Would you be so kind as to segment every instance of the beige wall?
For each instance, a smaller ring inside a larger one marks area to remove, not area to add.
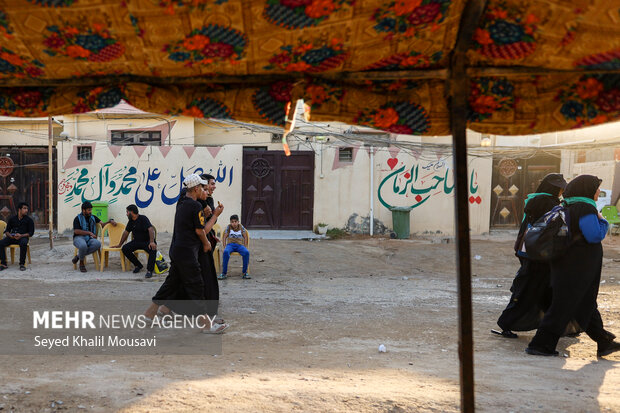
[[[174,198],[180,189],[180,172],[182,167],[184,176],[200,167],[216,176],[219,184],[214,197],[225,205],[224,217],[241,213],[242,145],[227,145],[220,148],[180,146],[167,147],[111,146],[103,142],[80,142],[93,146],[94,153],[92,162],[77,161],[76,153],[78,145],[72,142],[60,142],[58,176],[59,231],[69,230],[83,200],[98,200],[110,202],[109,215],[123,222],[126,205],[135,203],[160,231],[172,231],[174,204],[166,205],[166,197]],[[411,231],[415,233],[439,232],[445,234],[453,234],[453,182],[449,157],[437,158],[434,153],[424,153],[416,159],[413,155],[381,149],[375,154],[374,171],[374,187],[375,217],[391,229],[391,213],[379,199],[379,185],[383,202],[396,206],[418,205],[413,209]],[[368,216],[370,201],[370,170],[368,149],[357,148],[354,162],[346,165],[335,161],[337,147],[325,147],[321,155],[320,146],[316,144],[315,175],[314,223],[324,222],[336,227],[345,227],[351,215]],[[474,198],[480,197],[480,203],[474,202],[471,207],[472,234],[488,232],[491,160],[475,158],[469,161],[475,174]],[[405,175],[413,167],[418,167],[418,179],[407,184]],[[403,195],[394,193],[394,179],[402,189],[407,185],[408,192]],[[420,203],[411,192],[411,184],[426,200]],[[397,159],[397,164],[388,164],[388,159]],[[323,157],[323,178],[321,178],[321,156]],[[426,190],[436,184],[435,189]],[[402,171],[395,174],[402,167]]]
[[[246,129],[213,127],[183,117],[177,118],[172,131],[172,146],[154,147],[122,146],[110,146],[104,138],[109,130],[150,127],[163,121],[147,119],[97,119],[96,115],[81,115],[77,121],[79,142],[71,141],[61,143],[59,149],[59,231],[70,229],[73,218],[79,211],[79,206],[84,199],[110,201],[110,216],[123,218],[126,205],[136,203],[161,231],[171,231],[174,206],[166,204],[164,197],[178,195],[180,167],[186,175],[199,167],[208,167],[219,180],[215,198],[225,204],[225,216],[241,212],[242,146],[266,146],[271,150],[282,150],[281,143],[271,143],[271,133],[249,133]],[[438,233],[451,235],[453,231],[453,207],[454,197],[450,150],[445,148],[446,155],[438,157],[435,152],[409,153],[393,148],[377,149],[373,166],[374,176],[373,194],[375,219],[392,228],[391,212],[386,206],[414,206],[411,216],[411,233]],[[314,224],[324,222],[336,227],[345,227],[353,214],[368,218],[370,206],[370,159],[368,149],[359,145],[355,146],[354,161],[348,164],[337,162],[338,148],[334,140],[323,146],[293,137],[289,141],[292,150],[315,150],[315,179]],[[470,158],[470,171],[474,171],[473,202],[470,207],[472,234],[484,233],[489,231],[491,159]],[[92,145],[94,156],[92,162],[77,161],[77,145]],[[450,138],[432,138],[406,137],[409,142],[450,143]],[[185,141],[184,135],[194,133],[197,147],[180,144]],[[75,116],[65,118],[66,130],[73,136]],[[408,189],[402,194],[394,193],[395,179],[397,186]],[[418,168],[417,180],[406,174]],[[232,182],[229,174],[233,170]]]
[[[599,162],[573,163],[570,179],[576,177],[577,175],[586,174],[594,175],[602,179],[601,188],[610,190],[613,189],[615,168],[617,163],[616,161],[601,161]]]
[[[0,116],[0,145],[11,146],[47,146],[49,137],[48,128],[48,118],[16,118]],[[53,122],[53,134],[57,137],[62,129],[62,126]],[[55,119],[62,119],[62,117],[58,117]]]
[[[540,134],[507,136],[495,135],[492,136],[496,146],[540,147],[571,144],[580,142],[589,143],[598,143],[620,139],[620,122],[613,122],[605,124],[578,129]]]
[[[308,143],[303,139],[292,137],[288,140],[292,150],[315,150],[315,191],[313,224],[326,223],[334,227],[344,228],[354,214],[363,217],[369,217],[370,201],[370,159],[368,149],[354,144],[355,152],[354,162],[347,164],[337,162],[338,147],[334,145],[339,141],[332,138],[328,144]],[[450,189],[453,184],[449,156],[441,157],[441,166],[436,162],[438,159],[434,152],[424,153],[418,159],[414,156],[384,148],[376,152],[374,166],[374,187],[373,191],[375,218],[388,227],[392,227],[391,212],[379,201],[378,188],[383,180],[390,180],[390,184],[383,184],[383,200],[394,206],[415,205],[417,201],[409,202],[416,196],[411,194],[409,198],[388,193],[392,182],[388,176],[392,171],[387,163],[389,158],[395,157],[401,162],[395,169],[406,164],[408,168],[417,164],[420,169],[431,164],[432,175],[444,179],[448,170],[448,182],[447,194],[443,189],[443,182],[436,190],[429,194],[429,199],[417,206],[412,212],[411,229],[413,233],[437,232],[449,235],[453,233],[454,191]],[[195,122],[196,145],[224,145],[232,143],[250,146],[265,146],[270,150],[283,150],[280,143],[271,143],[271,133],[251,133],[242,128],[223,127],[220,125],[208,126],[201,122]],[[478,234],[488,232],[489,228],[491,172],[492,163],[491,159],[471,158],[470,163],[475,173],[475,185],[474,202],[470,208],[472,232]],[[451,137],[435,137],[425,138],[406,136],[400,136],[399,140],[421,143],[451,144]],[[479,142],[479,135],[470,136],[468,140]],[[429,181],[416,183],[424,190]],[[398,179],[404,180],[404,171]],[[452,148],[446,148],[448,156]],[[479,204],[475,200],[479,196]]]
[[[217,122],[202,121],[196,120],[195,125],[195,145],[221,145],[236,144],[256,146],[267,146],[271,149],[276,149],[277,145],[271,145],[271,133],[252,132],[245,128],[229,127]],[[281,143],[278,148],[281,149]]]
[[[620,121],[611,123],[572,130],[555,133],[549,133],[537,135],[541,137],[541,145],[548,145],[586,141],[595,140],[599,142],[618,139],[620,136]]]
[[[395,149],[379,148],[374,157],[374,216],[386,226],[392,228],[391,212],[387,206],[414,207],[411,212],[411,232],[416,234],[435,233],[450,235],[454,234],[454,182],[452,173],[451,156],[437,156],[434,152],[410,153]],[[370,208],[370,156],[367,148],[359,148],[353,163],[346,165],[334,163],[338,148],[330,147],[317,152],[315,178],[315,223],[323,222],[336,227],[343,227],[352,215],[368,216]],[[470,218],[472,234],[481,234],[489,231],[491,173],[492,163],[490,158],[469,158],[469,175],[474,174],[474,181],[470,188],[470,196],[474,197],[470,206]],[[320,178],[321,155],[323,159],[323,179]]]
[[[80,140],[110,142],[110,132],[117,130],[145,129],[150,128],[160,127],[162,131],[162,138],[165,138],[165,144],[169,143],[168,136],[168,129],[170,126],[170,143],[173,145],[194,145],[194,119],[182,116],[176,117],[168,116],[154,117],[149,114],[144,114],[142,119],[140,115],[125,115],[88,113],[77,115],[64,115],[65,126],[64,130],[72,140],[76,137]]]
[[[80,144],[91,144],[94,149],[92,162],[77,162],[75,149],[78,145],[71,142],[60,142],[59,146],[58,175],[58,228],[60,232],[71,229],[73,220],[84,200],[97,200],[110,202],[109,215],[121,222],[125,222],[125,207],[130,204],[137,204],[141,212],[147,216],[160,232],[172,231],[174,212],[174,204],[168,205],[165,199],[177,197],[181,187],[181,167],[185,176],[200,169],[215,176],[218,182],[214,198],[225,205],[224,217],[241,212],[242,146],[234,145],[218,148],[196,148],[192,146],[111,146],[103,142],[80,142]]]

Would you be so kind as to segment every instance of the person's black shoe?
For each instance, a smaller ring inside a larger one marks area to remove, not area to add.
[[[526,353],[531,355],[544,356],[558,356],[559,352],[558,351],[548,352],[541,349],[539,349],[531,347],[527,347],[525,350]]]
[[[25,265],[20,265],[20,271],[25,271],[27,269]]]
[[[77,255],[73,257],[71,261],[73,265],[77,264],[77,263],[79,259],[79,258]]]
[[[603,345],[599,345],[598,348],[597,352],[597,356],[600,357],[606,356],[620,350],[620,343],[613,341],[611,341]]]
[[[9,267],[5,264],[0,264],[0,271],[2,271],[8,268]]]
[[[501,331],[493,329],[491,331],[493,334],[500,335],[506,338],[510,338],[514,339],[518,338],[518,335],[509,330],[503,330]]]
[[[151,271],[147,271],[145,275],[146,280],[147,279],[152,278],[153,275]]]
[[[136,267],[133,271],[134,274],[136,274],[140,272],[142,272],[140,271],[144,268],[141,266],[140,267]]]

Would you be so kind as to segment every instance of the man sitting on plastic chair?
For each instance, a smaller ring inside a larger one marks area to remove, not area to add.
[[[101,247],[101,242],[97,239],[96,228],[97,223],[101,222],[100,218],[91,214],[93,206],[90,202],[86,201],[81,205],[81,213],[77,215],[73,222],[74,233],[73,238],[73,244],[78,250],[78,254],[72,259],[72,263],[75,264],[80,261],[79,267],[81,272],[87,272],[84,259],[88,255],[98,251]],[[116,227],[116,223],[112,218],[108,222],[101,224],[104,226],[109,223]]]
[[[232,215],[230,218],[230,225],[227,226],[222,237],[222,243],[225,248],[223,252],[223,257],[222,272],[218,277],[218,279],[222,280],[227,278],[227,272],[228,264],[231,253],[239,253],[242,257],[243,260],[242,279],[250,279],[251,277],[248,272],[249,259],[250,255],[248,248],[248,237],[247,230],[240,224],[238,215]]]
[[[129,261],[133,263],[135,267],[132,273],[139,273],[144,268],[139,259],[134,255],[134,251],[142,249],[148,253],[148,262],[147,262],[145,278],[151,278],[154,270],[157,253],[157,246],[155,238],[155,231],[149,219],[144,215],[140,215],[137,205],[132,204],[126,207],[126,213],[129,220],[118,245],[113,246],[112,248],[120,248],[122,245],[122,252]],[[124,245],[130,233],[133,233],[133,240]]]
[[[5,248],[12,244],[18,244],[20,247],[20,256],[19,263],[21,272],[22,271],[26,270],[25,263],[28,247],[29,238],[34,234],[34,222],[28,215],[29,205],[24,202],[18,203],[18,214],[9,219],[7,225],[5,232],[5,237],[0,242],[0,271],[1,271],[7,268],[6,252]]]

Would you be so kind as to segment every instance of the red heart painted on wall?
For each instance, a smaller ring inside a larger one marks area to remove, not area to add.
[[[477,196],[475,200],[477,204],[480,204],[482,200],[480,196]]]
[[[398,161],[398,159],[396,158],[391,158],[387,160],[388,165],[389,165],[391,170],[397,165]]]
[[[472,196],[470,196],[469,199],[470,204],[473,204],[475,202],[475,198]]]

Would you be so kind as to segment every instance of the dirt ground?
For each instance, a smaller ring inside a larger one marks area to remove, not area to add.
[[[68,411],[173,412],[215,411],[318,412],[450,412],[459,410],[456,285],[454,245],[421,239],[401,240],[357,238],[332,241],[298,241],[254,240],[250,267],[253,280],[240,280],[239,256],[232,260],[229,279],[221,283],[221,315],[233,325],[223,336],[223,354],[216,356],[0,356],[0,410],[22,412]],[[620,411],[620,354],[597,360],[595,344],[585,336],[560,341],[559,349],[563,357],[547,358],[528,356],[523,352],[533,333],[524,333],[516,340],[499,338],[489,332],[509,298],[509,288],[518,264],[512,252],[513,233],[501,233],[473,239],[473,281],[476,404],[479,412],[562,411],[581,412]],[[62,238],[50,253],[46,238],[32,240],[33,265],[23,273],[13,266],[0,274],[0,298],[45,297],[53,293],[57,297],[147,299],[158,289],[162,279],[147,281],[129,272],[121,272],[118,259],[111,259],[111,268],[101,273],[90,265],[86,275],[74,270],[69,261],[74,251],[69,239]],[[620,336],[620,236],[604,242],[605,255],[599,304],[606,327]],[[166,252],[169,236],[160,234],[160,244]],[[378,353],[378,345],[385,344],[388,353]]]

